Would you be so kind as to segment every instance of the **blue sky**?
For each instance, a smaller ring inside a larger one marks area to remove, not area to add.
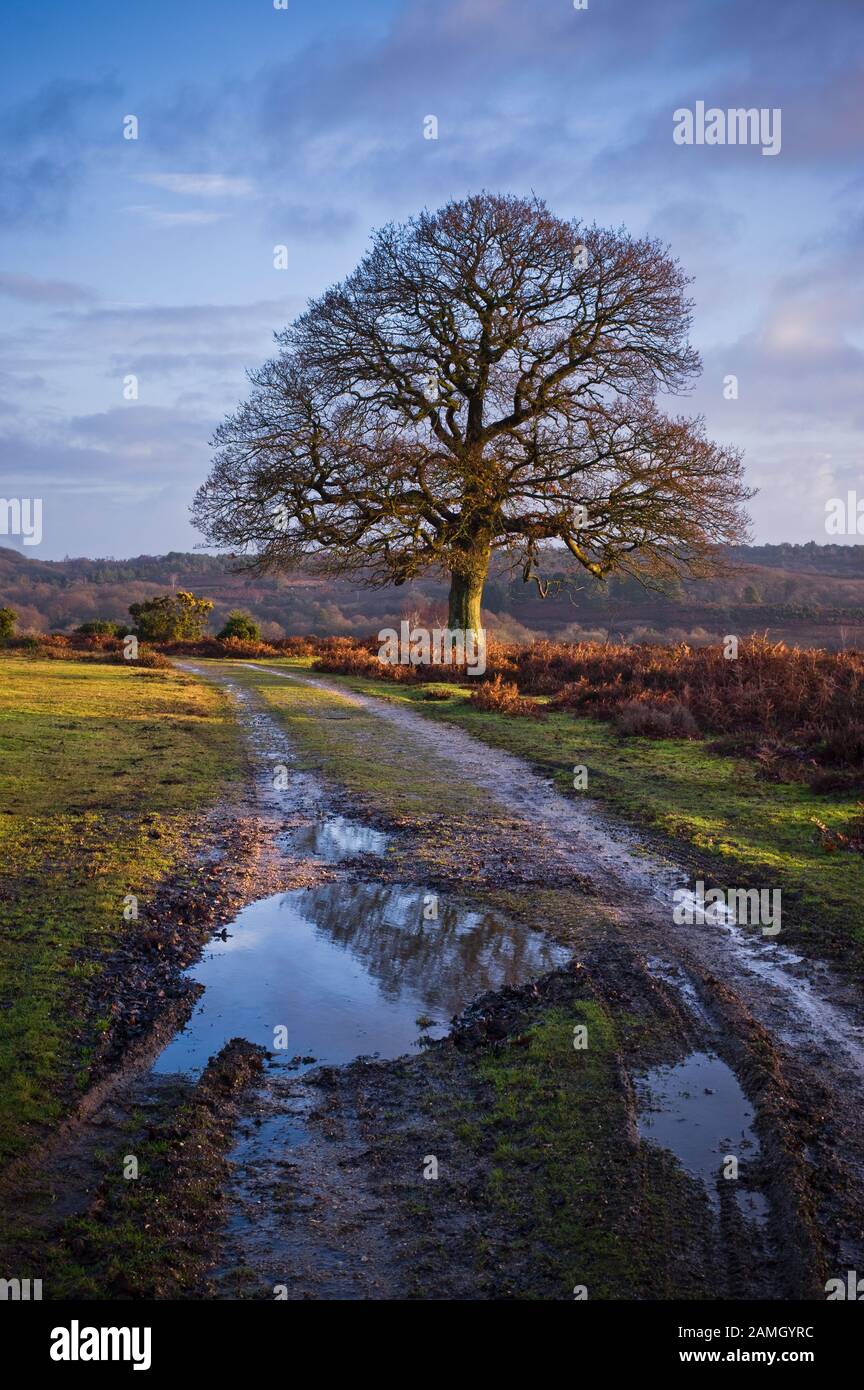
[[[9,3],[4,7],[0,120],[0,496],[43,498],[43,542],[23,549],[30,556],[125,555],[191,548],[198,539],[187,518],[190,497],[207,472],[211,431],[246,393],[245,371],[269,355],[273,332],[355,264],[373,227],[480,189],[539,193],[557,213],[660,236],[694,278],[694,343],[703,356],[704,375],[683,408],[704,414],[714,437],[745,447],[749,482],[761,490],[751,507],[757,540],[825,541],[825,502],[855,487],[864,498],[861,440],[864,423],[864,3],[847,0],[590,0],[582,11],[569,0],[293,0],[281,11],[269,0]],[[775,157],[754,146],[680,146],[672,139],[674,111],[702,100],[710,107],[781,108],[783,146]],[[138,117],[139,139],[123,140],[124,116]],[[288,246],[288,269],[273,269],[276,243]],[[440,138],[423,139],[423,120],[435,114]],[[738,376],[738,399],[724,399],[724,377]],[[138,400],[123,398],[127,375],[138,377]]]

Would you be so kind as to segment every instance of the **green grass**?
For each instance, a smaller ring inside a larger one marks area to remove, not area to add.
[[[695,876],[725,887],[765,886],[783,892],[784,937],[816,951],[837,954],[858,970],[864,963],[864,856],[847,851],[829,854],[822,848],[814,817],[836,830],[846,828],[858,810],[855,796],[818,796],[801,784],[778,784],[759,779],[752,763],[710,752],[702,741],[621,738],[610,723],[557,711],[537,720],[477,711],[461,687],[440,682],[410,687],[393,683],[327,675],[326,680],[409,706],[427,718],[460,726],[477,738],[526,759],[553,780],[565,795],[594,797],[670,851],[686,860]],[[573,769],[580,764],[589,770],[585,793],[573,791]],[[424,701],[424,693],[432,688],[450,693],[448,701]],[[306,667],[308,663],[267,661],[264,665]]]
[[[613,1015],[596,1000],[582,1000],[567,1009],[552,1008],[527,1029],[525,1046],[505,1048],[485,1055],[477,1070],[491,1090],[491,1102],[480,1121],[495,1145],[487,1189],[493,1225],[499,1212],[509,1228],[509,1258],[539,1260],[547,1267],[538,1273],[565,1298],[581,1285],[590,1299],[633,1296],[638,1290],[651,1289],[654,1297],[680,1292],[678,1288],[663,1289],[664,1272],[658,1225],[670,1234],[676,1225],[673,1198],[658,1174],[647,1185],[621,1139],[627,1131],[628,1111],[618,1067],[619,1040]],[[587,1028],[587,1047],[576,1049],[573,1045],[575,1024]],[[639,1223],[623,1214],[642,1207]],[[650,1204],[651,1222],[645,1222],[645,1204]]]
[[[408,1113],[382,1114],[375,1161],[404,1172],[417,1151],[439,1155],[441,1186],[408,1176],[394,1191],[409,1266],[414,1272],[413,1297],[425,1298],[444,1260],[472,1271],[468,1297],[573,1300],[584,1287],[589,1300],[706,1296],[705,1269],[714,1259],[706,1193],[665,1151],[636,1144],[633,1099],[624,1068],[644,1062],[639,1036],[649,1029],[649,1048],[676,1046],[674,1020],[658,1011],[634,1020],[584,976],[555,986],[556,999],[526,997],[503,1041],[456,1049],[440,1048],[412,1064],[416,1076]]]
[[[0,945],[0,1063],[4,1080],[0,1102],[0,1163],[17,1154],[59,1117],[88,1083],[99,1038],[110,1020],[91,1015],[86,987],[101,971],[101,959],[136,923],[123,920],[124,897],[134,893],[143,906],[157,885],[189,851],[195,817],[240,775],[240,746],[230,704],[224,693],[181,672],[68,662],[9,659],[0,661],[0,899],[4,924]]]

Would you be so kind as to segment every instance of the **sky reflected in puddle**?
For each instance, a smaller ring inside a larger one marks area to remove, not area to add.
[[[227,941],[215,940],[188,975],[206,987],[186,1028],[162,1051],[153,1070],[197,1075],[227,1040],[238,1035],[274,1051],[274,1028],[287,1027],[287,1048],[274,1054],[276,1063],[301,1055],[336,1064],[364,1055],[398,1056],[415,1049],[421,1032],[443,1035],[451,1017],[480,992],[523,983],[567,961],[569,952],[495,914],[468,910],[438,898],[436,920],[427,920],[428,898],[423,888],[365,883],[336,882],[274,896],[247,906],[233,922]],[[433,1022],[418,1026],[420,1016]]]
[[[324,821],[290,831],[290,844],[294,853],[306,854],[326,862],[339,862],[358,854],[383,854],[390,838],[385,833],[342,816],[333,816]]]
[[[719,1210],[717,1179],[727,1155],[737,1156],[740,1164],[759,1155],[759,1143],[752,1127],[755,1113],[732,1071],[717,1055],[696,1051],[677,1064],[658,1066],[634,1080],[640,1105],[638,1124],[639,1137],[672,1152],[689,1173],[703,1181],[715,1210]],[[745,1188],[740,1179],[729,1179],[741,1213],[759,1224],[766,1219],[768,1208],[763,1195]]]

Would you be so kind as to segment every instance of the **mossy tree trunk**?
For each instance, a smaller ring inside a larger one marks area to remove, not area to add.
[[[481,616],[481,602],[488,570],[489,557],[488,552],[479,552],[457,570],[451,571],[448,614],[448,627],[452,630],[461,630],[479,633],[482,627]]]

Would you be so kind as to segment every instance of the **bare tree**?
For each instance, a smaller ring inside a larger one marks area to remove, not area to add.
[[[558,541],[596,578],[621,568],[651,583],[716,569],[717,546],[746,537],[741,454],[707,440],[702,421],[670,417],[657,409],[657,395],[681,391],[701,368],[687,337],[691,308],[682,271],[660,243],[553,217],[542,201],[483,193],[377,232],[359,267],[276,337],[280,353],[251,375],[251,398],[216,432],[214,469],[194,500],[193,518],[210,542],[251,553],[255,566],[285,568],[312,561],[325,572],[361,574],[367,582],[400,584],[432,567],[450,573],[449,626],[476,630],[491,553],[503,549],[542,590],[544,545]]]

